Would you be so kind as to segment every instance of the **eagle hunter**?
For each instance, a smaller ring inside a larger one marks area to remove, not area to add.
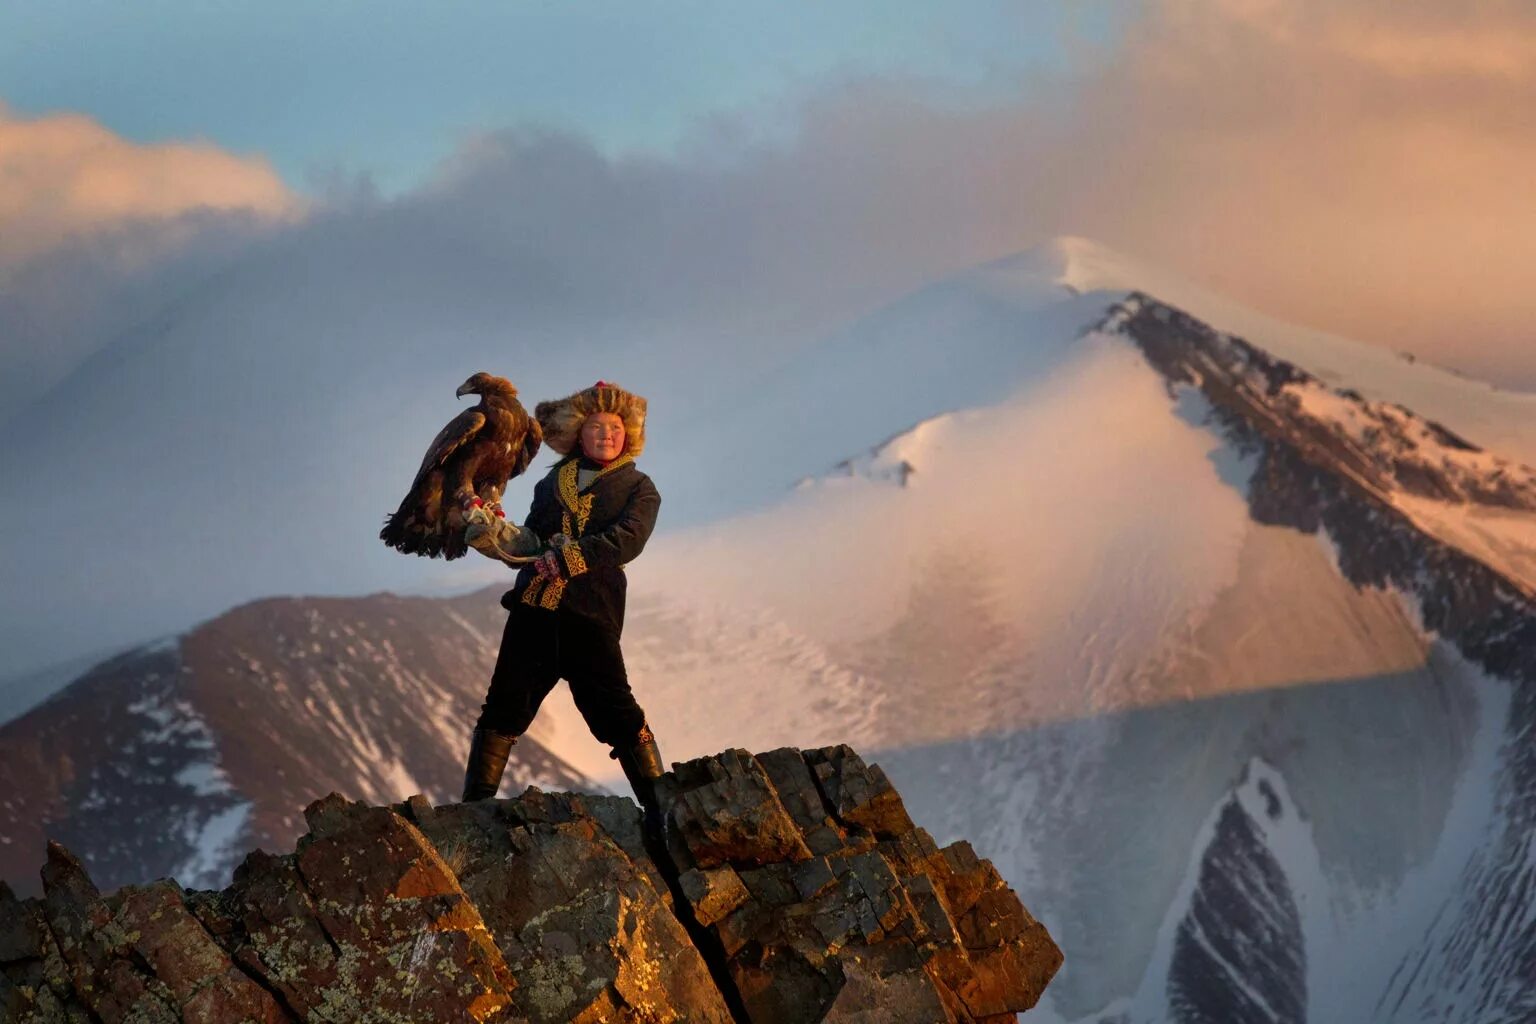
[[[542,430],[517,399],[517,390],[507,379],[478,371],[456,390],[456,397],[477,393],[482,398],[476,406],[460,413],[440,431],[429,447],[411,487],[395,513],[387,515],[379,539],[403,553],[454,559],[466,554],[465,525],[488,512],[504,518],[500,498],[509,479],[523,473],[539,451],[543,439]]]

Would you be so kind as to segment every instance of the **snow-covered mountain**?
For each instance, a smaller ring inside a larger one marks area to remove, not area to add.
[[[45,837],[71,845],[107,887],[171,875],[190,887],[221,887],[232,869],[250,848],[287,849],[305,828],[301,810],[316,795],[335,791],[376,804],[397,801],[419,792],[446,803],[460,794],[465,753],[494,657],[498,609],[493,600],[466,598],[439,600],[378,595],[356,599],[266,599],[233,609],[182,635],[149,644],[104,662],[33,711],[0,729],[0,876],[22,892],[34,891]],[[601,790],[550,752],[548,742],[560,732],[550,718],[514,747],[510,769],[520,781],[563,790]]]
[[[992,860],[1064,947],[1067,962],[1029,1019],[1072,1021],[1514,1022],[1536,1018],[1536,681],[1536,481],[1536,397],[1507,393],[1394,353],[1278,323],[1082,239],[1065,238],[931,286],[868,317],[743,388],[684,404],[644,459],[671,507],[712,507],[715,521],[660,533],[632,567],[625,649],[631,676],[669,761],[740,748],[847,742],[877,755],[920,822],[942,842],[963,835]],[[418,651],[377,644],[357,658],[355,693],[458,685],[460,705],[480,699],[505,568],[483,561],[454,571],[490,589],[460,598],[481,668],[423,664]],[[387,714],[332,729],[325,704],[274,698],[272,722],[294,721],[334,745],[397,753],[399,770],[378,775],[373,752],[348,767],[379,790],[428,783],[405,746],[384,739],[407,720]],[[579,776],[621,788],[612,760],[588,737],[562,689],[540,714],[550,754]],[[463,714],[440,732],[439,777],[468,742]],[[420,612],[423,632],[456,649],[470,635]],[[247,678],[255,693],[281,692],[288,679],[264,663]],[[530,764],[511,771],[512,785],[547,777]],[[311,747],[269,731],[263,743]],[[445,701],[413,696],[422,714]]]
[[[736,412],[758,435],[773,421],[795,442],[775,471],[802,482],[773,509],[662,539],[634,569],[635,590],[681,624],[686,607],[718,620],[743,610],[783,631],[823,681],[739,663],[702,680],[668,662],[701,638],[636,617],[648,658],[635,666],[669,758],[690,757],[717,742],[722,719],[760,743],[780,743],[839,709],[936,834],[973,836],[1063,943],[1068,961],[1035,1014],[1043,1019],[1125,1021],[1519,1021],[1536,1015],[1536,774],[1528,762],[1536,719],[1532,556],[1536,551],[1529,397],[1500,393],[1432,367],[1206,304],[1270,342],[1265,349],[1123,280],[1113,289],[1114,255],[1071,241],[1051,271],[1037,252],[940,288],[1013,303],[1023,355],[984,362],[978,352],[1007,343],[1000,329],[954,364],[920,363],[915,340],[898,332],[888,354],[861,327],[811,364],[799,386],[757,390]],[[823,433],[847,443],[861,432],[870,443],[797,478]],[[1040,344],[1039,319],[1090,302],[1099,314]],[[1506,451],[1482,448],[1479,431],[1496,420]],[[936,347],[963,317],[926,324]],[[763,714],[761,693],[788,690],[775,715]],[[1010,264],[1024,279],[1001,287]]]

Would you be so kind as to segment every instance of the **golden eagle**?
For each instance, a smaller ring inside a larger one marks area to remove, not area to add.
[[[412,485],[396,512],[387,516],[379,536],[388,546],[408,554],[455,559],[465,554],[466,513],[481,506],[502,517],[500,498],[509,479],[524,472],[539,450],[543,440],[541,428],[518,401],[517,390],[507,379],[479,371],[458,388],[455,395],[480,394],[480,403],[462,412],[444,427],[430,445]]]

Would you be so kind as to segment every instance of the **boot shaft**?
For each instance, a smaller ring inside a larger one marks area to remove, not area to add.
[[[642,725],[632,748],[632,754],[639,774],[649,779],[659,778],[666,771],[654,735],[647,725]]]
[[[664,775],[665,768],[654,735],[648,726],[644,725],[634,739],[615,748],[615,754],[637,798],[643,807],[650,808],[655,804],[654,781]]]
[[[496,794],[512,747],[516,741],[516,736],[478,727],[474,732],[468,757],[462,798],[463,802],[493,798]]]

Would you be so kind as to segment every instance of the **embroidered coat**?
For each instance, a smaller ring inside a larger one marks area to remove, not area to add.
[[[653,530],[661,498],[651,478],[635,466],[632,455],[623,455],[604,466],[577,453],[560,460],[535,486],[531,509],[524,525],[543,545],[562,532],[572,541],[558,549],[567,579],[548,580],[539,576],[531,564],[521,567],[514,588],[502,596],[501,605],[511,610],[517,603],[553,610],[561,609],[592,618],[618,634],[622,629],[627,581],[622,566],[639,555]],[[583,489],[578,486],[578,470],[583,466],[601,470]]]

